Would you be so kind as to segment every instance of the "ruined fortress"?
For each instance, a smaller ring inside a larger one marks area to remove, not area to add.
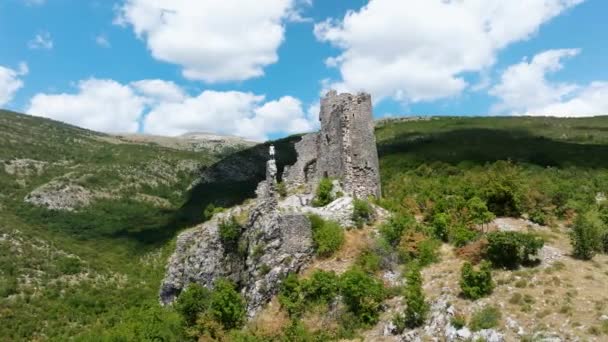
[[[296,149],[298,156],[297,163],[286,169],[283,179],[291,189],[305,184],[311,192],[322,177],[327,177],[340,180],[345,193],[356,198],[380,197],[381,193],[378,156],[374,131],[371,96],[362,92],[358,95],[340,94],[331,90],[321,102],[320,116],[321,126],[320,132],[304,135],[301,141],[296,144]]]
[[[307,215],[315,214],[338,223],[344,227],[353,226],[354,198],[379,197],[381,193],[378,156],[375,141],[371,97],[367,94],[338,94],[332,91],[321,102],[321,132],[304,135],[295,147],[298,157],[296,163],[284,170],[283,180],[289,190],[286,198],[280,198],[277,187],[277,167],[274,157],[274,147],[270,149],[266,166],[266,178],[258,187],[256,200],[217,214],[210,220],[178,235],[176,249],[170,259],[159,295],[161,304],[170,304],[192,282],[210,288],[217,278],[227,278],[235,282],[246,300],[248,317],[252,316],[277,293],[281,281],[289,273],[298,272],[309,263],[314,254],[311,225]],[[322,208],[312,207],[313,193],[322,177],[331,178],[344,195]],[[223,223],[235,217],[245,217],[238,240],[239,252],[229,249],[222,241],[219,231]],[[374,216],[382,217],[382,209],[372,205],[376,212]]]

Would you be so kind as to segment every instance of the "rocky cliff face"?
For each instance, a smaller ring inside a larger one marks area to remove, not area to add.
[[[248,304],[248,314],[251,316],[277,292],[280,281],[290,272],[297,272],[311,259],[313,248],[310,221],[302,214],[280,212],[275,198],[269,197],[260,200],[252,206],[241,206],[224,213],[217,214],[212,220],[181,234],[178,238],[176,250],[170,260],[166,275],[160,291],[160,299],[163,304],[171,303],[188,284],[194,282],[211,288],[216,278],[227,278],[239,285]],[[248,220],[242,228],[242,234],[238,242],[238,251],[227,250],[222,243],[219,232],[219,225],[233,216],[239,216],[248,213]]]

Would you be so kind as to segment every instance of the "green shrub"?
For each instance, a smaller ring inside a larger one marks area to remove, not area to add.
[[[332,180],[328,178],[322,178],[320,181],[316,191],[315,197],[313,200],[312,205],[315,207],[321,207],[325,206],[333,201],[334,199],[332,195],[333,185]]]
[[[340,292],[343,298],[345,304],[350,312],[354,314],[358,321],[366,325],[374,325],[378,320],[380,307],[385,295],[384,288],[382,282],[360,270],[356,269],[351,269],[344,273],[340,279]]]
[[[429,310],[429,306],[425,299],[425,298],[422,288],[422,277],[420,271],[420,267],[415,263],[411,265],[406,276],[405,300],[406,304],[406,308],[404,314],[404,321],[407,327],[412,328],[412,329],[423,325]]]
[[[241,238],[242,228],[233,215],[230,219],[220,222],[218,227],[219,231],[219,236],[223,246],[226,251],[231,252],[235,252],[237,248],[238,244],[238,240]]]
[[[199,314],[206,312],[209,307],[211,295],[211,291],[195,283],[191,283],[180,295],[177,299],[174,306],[176,311],[181,315],[187,325],[194,325]]]
[[[360,228],[372,222],[373,218],[373,209],[369,202],[359,199],[355,199],[353,203],[354,208],[353,209],[352,219],[356,226],[356,227]]]
[[[317,215],[310,215],[309,219],[311,223],[314,245],[317,256],[325,258],[331,256],[340,249],[344,242],[344,230],[337,222],[331,221],[326,221]]]
[[[607,231],[605,232],[604,232],[602,240],[602,249],[603,253],[608,254],[608,231]]]
[[[496,217],[493,213],[489,211],[484,201],[478,197],[473,197],[467,201],[467,207],[470,217],[471,223],[479,225],[483,225],[492,221]]]
[[[467,262],[464,264],[461,270],[461,274],[460,285],[463,297],[475,300],[490,294],[492,293],[494,287],[494,283],[492,279],[491,266],[489,262],[485,261],[481,263],[479,270],[475,270],[471,264]]]
[[[246,307],[245,302],[239,292],[237,292],[233,283],[224,279],[218,279],[214,285],[214,289],[211,295],[209,305],[209,309],[211,316],[227,330],[240,327],[244,322],[246,311]]]
[[[455,327],[457,329],[461,329],[466,326],[467,322],[466,321],[466,317],[463,315],[459,313],[457,313],[453,315],[450,321],[451,325]]]
[[[439,260],[439,253],[440,241],[428,237],[422,233],[412,231],[403,235],[398,247],[399,256],[404,263],[415,261],[422,267],[426,266]]]
[[[477,232],[470,229],[463,225],[456,225],[450,229],[449,234],[449,241],[457,247],[462,247],[468,244],[476,239],[479,235]]]
[[[399,243],[404,232],[407,230],[415,228],[416,224],[414,217],[405,215],[397,215],[390,218],[390,220],[382,225],[379,229],[382,236],[385,240],[393,246],[395,246]]]
[[[433,231],[433,235],[438,239],[447,243],[448,239],[448,235],[450,220],[448,215],[440,212],[435,214],[432,219],[431,226]]]
[[[283,281],[280,286],[278,298],[281,305],[291,317],[298,317],[303,313],[305,306],[305,293],[302,285],[295,273],[290,273]]]
[[[605,228],[604,224],[601,220],[598,211],[593,210],[578,214],[576,218],[570,234],[570,238],[573,249],[573,255],[577,258],[584,260],[591,260],[595,254],[602,249],[602,235]]]
[[[209,203],[205,208],[203,212],[203,220],[206,221],[210,219],[216,214],[224,211],[226,210],[222,207],[216,207],[213,203]]]
[[[355,263],[364,271],[372,274],[380,270],[382,261],[380,256],[370,249],[366,249],[358,256]]]
[[[489,329],[497,327],[501,319],[502,315],[498,307],[491,306],[487,306],[481,310],[474,313],[470,321],[470,327],[472,331],[477,331],[485,329]]]
[[[495,267],[505,267],[511,269],[517,268],[520,264],[529,264],[531,261],[530,256],[536,255],[543,246],[545,242],[541,238],[529,233],[513,232],[494,232],[487,234],[488,244],[486,255]]]
[[[288,194],[287,187],[285,182],[281,181],[282,182],[277,183],[277,191],[280,196],[280,197],[284,198],[287,197]]]
[[[303,281],[302,284],[304,296],[308,302],[321,303],[329,303],[336,297],[339,291],[339,278],[334,271],[329,272],[320,270],[315,270],[312,274],[310,278]]]

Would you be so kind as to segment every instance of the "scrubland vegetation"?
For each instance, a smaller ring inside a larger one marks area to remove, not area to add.
[[[593,267],[594,258],[608,251],[608,205],[604,195],[608,190],[608,118],[572,119],[525,118],[440,118],[424,121],[390,122],[376,128],[382,175],[383,198],[375,202],[392,213],[393,217],[371,228],[367,201],[356,202],[354,220],[357,226],[377,233],[346,269],[289,275],[284,281],[275,301],[286,322],[271,334],[263,334],[249,325],[244,316],[244,304],[234,283],[219,279],[213,291],[191,285],[172,308],[161,308],[157,301],[158,288],[178,230],[211,217],[216,212],[253,194],[249,187],[219,183],[188,189],[196,175],[180,174],[170,183],[159,182],[95,200],[91,206],[74,212],[56,212],[26,204],[22,198],[35,187],[73,171],[87,188],[103,191],[124,184],[120,170],[137,170],[160,161],[168,164],[194,159],[204,166],[216,162],[220,156],[167,149],[158,146],[108,143],[93,133],[44,120],[26,117],[0,116],[0,160],[33,159],[50,163],[43,173],[23,178],[7,172],[0,162],[0,340],[46,340],[119,341],[152,340],[178,341],[205,338],[228,341],[322,341],[358,337],[379,322],[385,301],[399,301],[404,309],[391,318],[400,331],[423,325],[428,317],[431,294],[424,292],[424,271],[443,261],[441,247],[450,247],[465,264],[457,269],[458,279],[447,285],[457,288],[466,302],[479,301],[495,294],[512,276],[515,289],[527,289],[532,285],[526,270],[537,272],[537,254],[551,237],[529,232],[495,232],[489,228],[495,217],[523,217],[548,228],[563,227],[569,232],[568,258],[578,258]],[[311,217],[317,259],[330,259],[347,246],[344,230],[334,223]],[[468,317],[456,315],[451,323],[477,330],[500,326],[505,308],[486,306]],[[237,249],[234,242],[240,232],[238,222],[228,221],[222,224],[222,242]],[[132,199],[134,191],[165,199],[171,206],[161,207]],[[529,310],[536,298],[520,294],[508,302],[508,307]],[[331,181],[323,181],[317,193],[317,206],[331,202]],[[608,331],[596,322],[584,333],[605,337]],[[398,285],[385,282],[381,274],[398,269]],[[576,299],[568,299],[559,311],[568,316],[576,308]],[[333,317],[320,329],[312,329],[309,322],[320,317]],[[561,268],[557,262],[543,271],[548,277]],[[570,289],[566,298],[577,297]]]

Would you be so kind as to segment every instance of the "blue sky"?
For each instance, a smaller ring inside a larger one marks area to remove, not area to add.
[[[262,0],[258,1],[240,0],[0,0],[0,107],[51,118],[100,131],[176,135],[195,130],[238,135],[261,140],[316,128],[319,96],[328,89],[371,92],[375,99],[375,117],[426,114],[459,115],[509,115],[514,114],[572,116],[608,114],[608,2],[600,0],[466,0],[449,2],[438,0]]]

